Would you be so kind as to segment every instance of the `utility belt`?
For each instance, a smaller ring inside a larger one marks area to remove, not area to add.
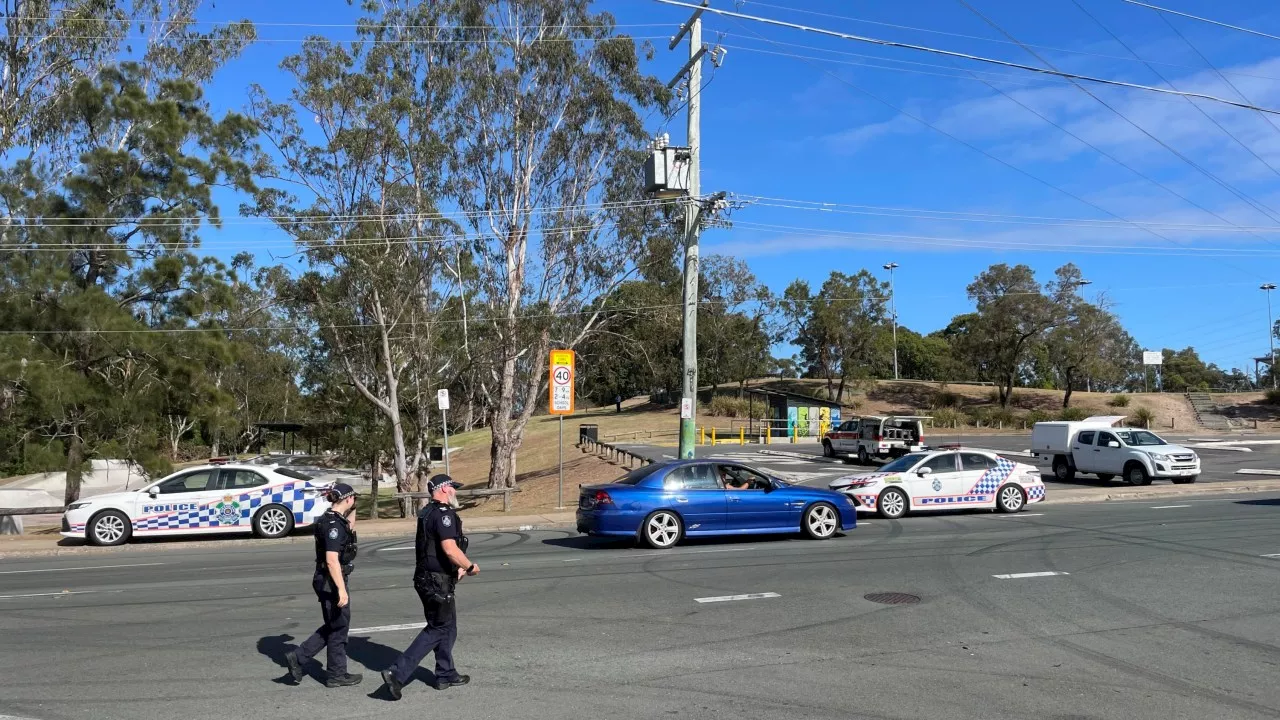
[[[432,572],[424,572],[414,576],[415,590],[427,597],[431,601],[443,604],[453,600],[457,581],[456,574]]]

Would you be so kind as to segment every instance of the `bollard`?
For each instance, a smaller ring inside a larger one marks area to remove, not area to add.
[[[705,426],[699,426],[699,445],[705,445],[706,443],[705,430]]]
[[[770,444],[772,431],[771,425],[766,425],[765,430],[764,440],[764,444]]]
[[[711,445],[716,445],[716,428],[713,426],[711,429]]]
[[[740,445],[745,445],[745,428],[740,428]]]

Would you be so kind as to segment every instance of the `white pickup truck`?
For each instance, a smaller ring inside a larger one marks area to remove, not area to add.
[[[1193,450],[1168,443],[1157,435],[1147,430],[1113,427],[1123,416],[1091,417],[1081,422],[1037,422],[1033,429],[1031,450],[1042,473],[1052,475],[1059,481],[1070,481],[1079,473],[1093,474],[1105,481],[1119,476],[1131,485],[1149,485],[1153,479],[1169,479],[1178,484],[1194,483],[1200,473],[1200,460]]]

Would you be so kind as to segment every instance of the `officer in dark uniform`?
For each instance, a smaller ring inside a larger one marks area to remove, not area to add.
[[[428,653],[434,650],[436,661],[436,687],[441,690],[454,686],[467,684],[471,677],[458,674],[453,662],[452,651],[457,635],[454,591],[457,582],[466,575],[477,575],[480,569],[464,554],[469,544],[462,530],[462,522],[456,512],[458,505],[456,488],[460,485],[442,473],[427,481],[432,502],[419,514],[416,535],[416,561],[414,585],[422,603],[427,624],[406,650],[382,676],[392,699],[400,700],[402,688]]]
[[[357,535],[352,525],[357,495],[352,487],[338,482],[325,494],[332,506],[315,523],[316,557],[312,586],[320,602],[324,624],[295,650],[285,654],[289,670],[296,683],[303,679],[302,665],[311,659],[323,648],[327,648],[327,688],[351,686],[361,683],[362,675],[348,673],[346,650],[350,625],[350,603],[347,580],[354,567],[353,563],[357,553]]]

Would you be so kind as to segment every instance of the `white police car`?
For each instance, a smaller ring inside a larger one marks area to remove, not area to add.
[[[841,477],[831,482],[828,486],[853,498],[859,512],[878,512],[881,517],[896,520],[912,510],[994,508],[1010,513],[1022,510],[1029,504],[1045,500],[1045,488],[1038,469],[1033,466],[1015,462],[986,451],[952,448],[947,450],[908,454],[882,467],[875,473]]]
[[[184,469],[138,490],[98,495],[72,503],[63,515],[61,536],[86,539],[94,545],[120,545],[134,536],[142,537],[234,533],[252,533],[265,538],[283,537],[294,529],[312,524],[330,505],[323,495],[327,485],[313,481],[311,477],[286,467],[215,462]]]

